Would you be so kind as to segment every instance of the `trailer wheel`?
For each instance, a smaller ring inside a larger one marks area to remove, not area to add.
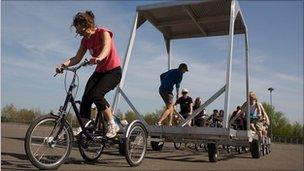
[[[195,143],[195,147],[196,151],[199,151],[205,148],[206,149],[206,148],[204,144],[202,143]],[[206,151],[208,150],[205,150],[205,152]]]
[[[218,149],[216,144],[214,143],[208,143],[207,145],[208,149],[208,153],[209,161],[212,162],[217,162],[219,153],[218,154]]]
[[[250,149],[252,157],[255,158],[260,158],[261,154],[260,145],[260,141],[255,139],[251,142],[250,147]]]
[[[267,138],[266,145],[266,154],[270,154],[271,150],[271,140],[268,136]]]
[[[165,142],[161,142],[151,141],[151,147],[153,151],[161,151],[163,147],[164,143]]]
[[[267,155],[266,154],[266,147],[267,149],[266,144],[262,143],[261,146],[261,151],[263,156]]]
[[[180,142],[174,142],[174,147],[176,150],[180,150],[181,148],[182,143]]]
[[[225,148],[228,148],[226,150],[229,155],[231,152],[231,147],[229,145]]]
[[[241,154],[242,152],[242,148],[239,146],[237,146],[237,150],[238,154]]]

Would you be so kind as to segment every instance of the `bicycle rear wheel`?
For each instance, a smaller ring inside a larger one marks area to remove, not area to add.
[[[131,127],[127,133],[126,141],[125,144],[126,156],[127,162],[128,162],[130,166],[136,166],[140,165],[144,158],[146,152],[147,146],[147,135],[146,131],[144,127],[141,123],[136,123],[132,125],[131,126]]]
[[[72,146],[73,136],[71,127],[65,122],[62,126],[61,121],[58,116],[53,115],[49,114],[40,117],[33,121],[27,131],[25,138],[25,148],[26,154],[33,165],[40,169],[55,169],[59,167],[66,160],[70,153]]]

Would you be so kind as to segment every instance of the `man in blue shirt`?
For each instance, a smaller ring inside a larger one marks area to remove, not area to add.
[[[188,68],[186,64],[185,63],[181,63],[177,69],[172,69],[160,75],[161,84],[159,88],[159,93],[166,105],[166,109],[162,114],[157,123],[157,125],[161,125],[162,121],[166,119],[168,116],[173,114],[173,109],[174,111],[173,104],[173,94],[172,92],[174,88],[174,84],[176,88],[176,99],[178,99],[179,95],[179,90],[180,84],[182,80],[183,76],[184,73],[188,71]]]

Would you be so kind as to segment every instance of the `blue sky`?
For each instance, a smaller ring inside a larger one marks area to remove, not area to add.
[[[65,93],[63,81],[65,76],[53,77],[55,67],[69,57],[73,56],[78,48],[80,40],[70,28],[73,16],[79,11],[90,9],[95,13],[97,24],[111,29],[115,33],[114,38],[122,61],[125,54],[137,5],[156,3],[149,1],[57,1],[1,1],[1,107],[11,103],[20,108],[28,108],[39,109],[43,111],[56,110],[63,102]],[[299,122],[303,124],[303,1],[239,1],[249,30],[251,89],[256,92],[260,101],[269,102],[269,94],[267,90],[270,86],[275,89],[273,93],[273,104],[278,111],[282,111],[291,122]],[[152,112],[163,107],[163,102],[158,94],[159,75],[166,70],[167,59],[162,36],[150,23],[145,23],[138,31],[125,83],[124,90],[140,113]],[[173,40],[172,45],[172,66],[176,67],[182,61],[188,63],[190,72],[185,74],[182,86],[190,90],[190,95],[194,98],[198,96],[202,97],[206,100],[210,97],[225,84],[225,72],[227,59],[228,37],[221,36],[202,39]],[[231,101],[230,109],[233,110],[236,105],[242,104],[245,99],[244,46],[243,36],[237,35],[235,39],[235,43],[232,74]],[[86,67],[79,72],[80,81],[77,99],[80,99],[87,79],[94,70],[94,67]],[[223,95],[206,109],[210,113],[214,108],[222,109],[224,100]],[[119,108],[123,111],[129,109],[122,99]],[[113,91],[106,96],[112,104]],[[87,52],[86,58],[90,57]]]

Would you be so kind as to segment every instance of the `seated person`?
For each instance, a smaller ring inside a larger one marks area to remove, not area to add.
[[[269,118],[267,113],[266,112],[264,108],[262,106],[262,108],[264,115],[262,115],[261,122],[263,123],[262,130],[262,135],[265,137],[269,136],[268,135],[268,128],[270,124]]]
[[[206,113],[206,109],[203,109],[199,114],[195,116],[194,120],[194,124],[193,125],[200,127],[205,127],[206,125],[206,118],[207,114]],[[199,97],[198,96],[195,100],[193,107],[193,111],[194,111],[199,108],[202,104],[202,99]]]
[[[214,127],[221,127],[221,126],[220,122],[221,124],[220,114],[218,110],[216,108],[215,110],[214,108],[213,113],[209,118],[209,121],[211,121],[211,125],[209,126]]]
[[[175,105],[179,104],[180,106],[180,113],[184,119],[185,119],[192,114],[193,108],[192,110],[193,103],[192,99],[189,95],[188,97],[188,90],[186,89],[182,89],[182,96],[179,98],[177,100],[175,104]],[[191,126],[191,121],[190,122],[189,120],[188,125]]]
[[[269,119],[267,114],[262,104],[258,102],[257,96],[256,96],[254,92],[251,91],[249,94],[250,100],[250,122],[250,129],[258,133],[260,139],[262,136],[263,132],[265,133],[264,129],[263,131],[263,127],[264,121],[268,126],[269,124]],[[247,125],[246,123],[248,122],[246,121],[247,115],[247,102],[246,102],[242,105],[241,110],[242,111],[240,112],[245,113],[245,125]]]
[[[231,125],[234,129],[239,130],[244,130],[244,116],[242,112],[241,111],[241,106],[237,106],[236,110],[233,112],[229,120],[229,125]]]

